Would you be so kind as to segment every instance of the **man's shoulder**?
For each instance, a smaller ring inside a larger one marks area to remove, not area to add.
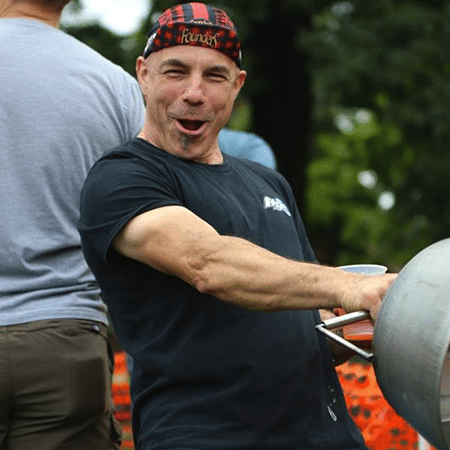
[[[58,39],[60,45],[64,46],[66,50],[72,51],[74,53],[66,55],[68,59],[74,58],[74,63],[77,58],[81,58],[85,61],[90,61],[100,68],[109,72],[111,71],[123,77],[135,80],[133,77],[120,66],[111,61],[95,50],[84,43],[74,36],[65,31],[61,31]]]
[[[130,172],[127,177],[134,173],[148,171],[149,167],[155,168],[159,166],[170,167],[170,161],[166,161],[170,155],[137,137],[107,150],[96,162],[90,171],[90,175],[94,173],[102,173],[106,170],[109,173],[117,172],[120,173]]]
[[[290,185],[283,175],[278,171],[258,162],[245,159],[241,157],[235,157],[230,155],[226,155],[225,158],[243,177],[248,180],[252,179],[261,181],[270,185],[278,190],[282,190],[286,195],[291,196],[292,192]]]
[[[133,158],[137,156],[139,146],[138,142],[138,138],[134,138],[114,147],[110,148],[103,153],[101,157],[97,160],[93,167],[97,166],[101,164],[106,161],[117,161],[125,159],[129,159]]]
[[[136,137],[125,142],[106,151],[97,162],[108,160],[108,161],[139,158],[137,159],[152,159],[153,156],[157,156],[159,153],[162,158],[167,153],[159,150],[155,147],[153,145],[138,137]]]
[[[74,36],[64,29],[59,29],[36,20],[23,18],[5,18],[0,20],[0,36],[9,38],[5,42],[8,48],[16,50],[18,52],[28,49],[28,52],[38,53],[40,58],[47,58],[49,63],[59,62],[64,66],[71,66],[75,72],[77,68],[80,70],[86,70],[87,65],[97,69],[99,72],[104,71],[115,74],[131,80],[135,79],[121,67],[109,60]]]
[[[249,159],[240,155],[232,155],[224,152],[224,157],[227,162],[235,168],[235,170],[243,172],[249,172],[253,173],[257,176],[261,176],[265,178],[272,179],[282,179],[283,177],[276,170],[261,163],[261,162]]]

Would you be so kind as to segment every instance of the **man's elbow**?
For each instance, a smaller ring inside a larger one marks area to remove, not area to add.
[[[214,282],[213,278],[205,270],[197,269],[192,270],[188,276],[187,282],[202,294],[215,296],[218,289],[217,282]]]

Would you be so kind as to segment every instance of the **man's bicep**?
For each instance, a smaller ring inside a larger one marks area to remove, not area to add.
[[[196,253],[202,251],[201,239],[205,237],[219,236],[217,232],[206,222],[187,209],[181,206],[165,206],[140,214],[127,223],[117,236],[113,242],[113,248],[120,253],[128,257],[149,265],[158,270],[184,278],[185,272],[196,258]]]

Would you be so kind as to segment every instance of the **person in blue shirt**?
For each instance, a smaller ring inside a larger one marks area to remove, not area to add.
[[[240,158],[242,158],[254,161],[273,169],[277,168],[276,159],[273,150],[266,141],[259,136],[253,133],[238,131],[227,129],[223,129],[219,134],[219,146],[222,152]]]

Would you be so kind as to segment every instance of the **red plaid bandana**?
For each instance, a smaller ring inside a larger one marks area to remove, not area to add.
[[[233,60],[240,68],[241,64],[241,48],[236,28],[228,16],[224,11],[202,3],[186,3],[168,9],[158,18],[157,22],[150,32],[148,40],[143,55],[146,59],[153,52],[177,45],[191,45],[214,49],[221,52]]]

